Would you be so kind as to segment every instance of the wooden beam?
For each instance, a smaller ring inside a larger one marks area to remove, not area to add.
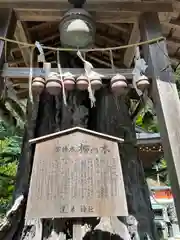
[[[131,66],[135,53],[135,47],[131,47],[133,48],[127,48],[127,49],[124,55],[124,65],[129,68]],[[140,36],[138,23],[136,22],[133,27],[129,40],[128,44],[130,44],[135,43],[140,41]],[[167,23],[172,19],[172,17],[176,15],[176,13],[165,12],[160,12],[159,15],[160,22]]]
[[[56,27],[57,27],[57,23],[55,22],[43,22],[38,24],[37,24],[30,27],[28,27],[28,31],[32,32],[35,31],[43,31],[45,29],[50,28],[55,26]]]
[[[91,60],[92,60],[98,63],[99,64],[100,64],[109,68],[113,67],[111,65],[111,64],[105,61],[104,61],[97,57],[91,54],[92,55],[88,54],[87,57],[88,58]]]
[[[172,4],[171,0],[161,1],[139,1],[133,0],[129,1],[125,0],[121,1],[94,1],[92,0],[87,2],[84,6],[92,15],[96,22],[111,23],[122,23],[127,22],[131,23],[136,21],[140,10],[141,12],[146,11],[171,12],[173,11]],[[16,11],[18,18],[22,21],[60,21],[64,13],[72,7],[67,1],[58,1],[60,0],[48,1],[25,1],[10,0],[8,1],[4,0],[0,0],[0,8],[5,7],[9,7],[9,6],[13,7]],[[118,13],[121,11],[121,14]]]
[[[2,37],[11,38],[13,37],[16,25],[16,17],[13,10],[11,9],[0,9],[0,36]],[[5,58],[5,52],[6,50],[6,54],[7,58],[10,51],[10,46],[9,44],[7,49],[5,49],[5,42],[1,40],[0,41],[0,69],[2,70],[4,64]],[[0,78],[0,94],[1,94],[4,87],[4,80],[1,76]]]
[[[129,68],[131,66],[135,53],[135,47],[131,47],[133,48],[127,48],[124,55],[124,65]],[[138,22],[135,22],[130,36],[128,44],[130,44],[135,43],[140,41],[140,38],[139,27],[137,23]],[[171,21],[172,17],[178,16],[176,15],[180,13],[163,12],[159,12],[159,18],[161,23],[165,23],[166,24]]]
[[[17,24],[14,36],[15,36],[15,40],[18,41],[23,42],[30,43],[30,41],[27,37],[22,23],[19,21],[17,21]],[[19,45],[19,48],[23,57],[24,61],[26,66],[29,66],[30,62],[30,49],[28,48],[22,48],[22,45]]]
[[[179,144],[180,140],[180,130],[179,126],[180,122],[180,103],[178,93],[169,60],[165,41],[161,41],[161,42],[143,46],[144,57],[148,64],[148,72],[150,72],[152,76],[152,95],[154,104],[159,122],[160,132],[162,138],[162,142],[166,161],[167,161],[169,175],[173,192],[176,208],[178,219],[180,224],[180,161],[180,148]],[[143,41],[162,36],[161,29],[157,13],[148,13],[142,15],[139,22],[140,23],[141,37]]]
[[[46,42],[51,41],[57,38],[59,39],[60,34],[58,33],[56,34],[55,34],[51,36],[44,38],[40,41],[41,44],[45,44]],[[19,47],[14,47],[16,48],[12,48],[11,50],[13,53],[21,50],[20,49]]]
[[[22,90],[16,92],[18,93],[16,93],[18,98],[21,99],[27,99],[28,97],[28,89],[24,89]]]
[[[132,73],[133,69],[115,69],[115,71],[109,68],[94,68],[93,70],[101,75],[103,79],[109,79],[111,78],[117,73],[124,75],[128,80],[132,79]],[[3,77],[15,78],[19,79],[22,78],[24,79],[29,77],[30,68],[17,68],[7,67],[6,63],[5,65],[2,74]],[[70,72],[76,77],[84,73],[84,69],[82,68],[62,68],[62,73],[65,73]],[[45,72],[40,68],[33,68],[33,77],[40,76],[45,76]],[[54,72],[58,72],[58,69],[54,68],[52,68],[51,71]]]
[[[170,0],[152,0],[146,1],[132,0],[126,1],[128,0],[97,0],[99,1],[92,0],[88,0],[84,5],[83,7],[89,11],[97,11],[101,8],[101,11],[106,10],[113,12],[126,11],[147,11],[168,12],[173,11],[172,1]],[[18,9],[40,9],[38,10],[45,9],[47,10],[52,9],[61,9],[67,11],[67,9],[73,8],[72,7],[71,3],[70,5],[67,0],[14,0],[0,0],[0,8],[6,8],[10,7]]]
[[[180,62],[179,59],[172,57],[170,58],[172,67],[175,68],[179,65]]]
[[[64,15],[64,14],[68,9],[64,11],[61,10],[60,11],[58,7],[56,10],[45,10],[39,9],[35,10],[31,9],[32,10],[24,9],[16,9],[16,13],[18,17],[19,20],[24,21],[31,21],[42,22],[44,21],[49,22],[47,21],[53,22],[57,22],[61,21],[61,20]],[[140,12],[135,12],[129,11],[123,12],[122,10],[121,14],[118,12],[109,12],[109,10],[104,10],[104,12],[101,8],[101,11],[90,11],[90,13],[93,17],[94,21],[104,23],[132,23],[136,21],[140,14]]]
[[[132,48],[127,48],[124,55],[124,65],[129,68],[131,66],[135,53],[135,47],[130,47]],[[136,43],[140,41],[140,36],[138,23],[136,21],[136,24],[135,22],[130,36],[128,44],[131,44]]]
[[[96,36],[96,38],[104,41],[108,43],[108,47],[109,46],[109,42],[114,48],[116,46],[123,45],[123,44],[122,40],[121,42],[117,40],[116,40],[110,36],[109,37],[106,33],[106,36],[104,36],[100,34],[99,35],[97,31]]]
[[[8,59],[8,65],[10,66],[11,65],[15,65],[22,64],[24,62],[23,59],[12,59],[9,61]]]
[[[108,26],[117,30],[121,32],[124,32],[126,35],[129,31],[129,29],[125,26],[114,24],[110,23],[109,25],[108,23]]]

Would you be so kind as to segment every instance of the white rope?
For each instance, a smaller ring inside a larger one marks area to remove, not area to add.
[[[118,46],[116,47],[99,48],[95,48],[81,49],[81,52],[86,52],[101,51],[118,50],[120,49],[131,48],[135,46],[140,46],[146,44],[150,44],[158,42],[162,40],[165,41],[166,39],[165,37],[161,36],[161,37],[150,39],[152,40],[149,40],[137,43],[130,44]],[[25,42],[18,41],[11,39],[5,38],[0,36],[0,40],[9,42],[14,43],[21,45],[24,45],[20,48],[35,47],[35,46],[36,45]],[[43,49],[51,50],[56,51],[72,51],[77,52],[77,48],[58,48],[46,46],[42,46]]]

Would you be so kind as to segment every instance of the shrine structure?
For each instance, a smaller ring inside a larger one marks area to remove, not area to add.
[[[29,133],[26,142],[31,142],[31,146],[25,143],[19,170],[24,168],[23,182],[20,173],[17,177],[18,190],[16,196],[23,192],[26,199],[28,194],[30,181],[30,193],[32,197],[28,202],[27,217],[31,210],[31,200],[35,201],[33,190],[35,183],[31,178],[31,167],[33,176],[38,176],[40,169],[39,161],[32,160],[35,152],[35,156],[39,154],[37,150],[39,145],[34,148],[35,139],[43,134],[46,138],[50,134],[48,128],[50,124],[53,132],[57,132],[57,122],[62,130],[78,126],[91,129],[93,122],[93,116],[99,111],[91,112],[90,120],[86,120],[86,111],[82,107],[83,103],[88,109],[95,109],[96,100],[106,96],[107,91],[101,95],[97,95],[103,89],[109,89],[115,100],[130,102],[129,111],[133,125],[139,112],[148,104],[154,107],[159,121],[161,140],[159,134],[151,136],[144,133],[137,133],[137,142],[126,130],[127,126],[122,126],[122,133],[124,142],[120,143],[119,150],[121,156],[121,146],[131,144],[137,149],[145,167],[150,167],[153,161],[159,158],[163,152],[167,161],[169,174],[179,222],[180,222],[180,138],[180,106],[178,93],[175,82],[173,70],[178,67],[180,59],[180,17],[179,13],[180,5],[178,1],[172,0],[149,0],[145,1],[123,0],[91,0],[85,1],[49,0],[0,0],[0,62],[1,72],[0,91],[6,90],[14,93],[19,99],[28,98],[29,102],[27,110],[31,120],[29,124],[34,130],[25,130]],[[51,115],[54,107],[58,113],[59,108],[61,114],[55,114],[47,125],[45,121],[40,124],[36,118],[37,114]],[[120,134],[116,130],[110,131],[104,122],[98,125],[95,134],[102,132],[112,135]],[[79,224],[74,224],[73,239],[83,239],[78,234],[80,230]],[[49,94],[47,98],[41,99],[42,107],[37,110],[36,105],[40,96],[44,96],[45,92]],[[41,217],[52,217],[52,213],[55,213],[56,209],[52,207],[50,214],[42,215],[43,207],[38,211]],[[92,216],[99,217],[106,215],[115,215],[112,208],[108,213],[103,215],[102,210]],[[79,103],[74,103],[74,98],[68,93],[74,91],[76,100],[80,101],[83,94],[87,98]],[[125,210],[121,212],[117,204],[117,213],[122,213],[122,217],[127,211],[125,198],[123,204]],[[117,160],[118,150],[111,158]],[[46,108],[42,106],[47,105],[47,99],[52,103]],[[54,199],[56,198],[57,189],[53,189]],[[110,118],[108,114],[104,114],[104,119]],[[78,114],[83,116],[83,120],[79,120]],[[38,217],[34,209],[32,216]],[[23,162],[23,157],[31,159]],[[100,107],[107,103],[106,98]],[[71,107],[68,108],[68,101],[71,101]],[[116,172],[117,178],[120,184],[120,178]],[[45,192],[43,184],[42,196]],[[78,217],[91,216],[86,214]],[[128,114],[122,109],[122,114]],[[111,124],[117,119],[111,119]],[[59,118],[64,119],[59,124]],[[110,191],[108,187],[107,199]],[[62,213],[55,216],[62,217]],[[122,168],[117,163],[118,169]],[[61,94],[61,102],[58,101]],[[31,152],[27,157],[27,151]],[[121,199],[119,194],[116,198]],[[94,141],[98,140],[94,136]]]

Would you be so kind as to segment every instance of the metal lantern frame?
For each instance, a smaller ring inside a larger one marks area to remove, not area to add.
[[[64,43],[62,40],[61,35],[61,30],[62,32],[64,28],[65,29],[66,26],[74,20],[75,20],[79,19],[83,21],[87,24],[90,31],[91,37],[92,35],[92,40],[82,47],[80,46],[74,46],[74,48],[86,48],[91,47],[94,42],[95,38],[96,28],[96,26],[93,20],[91,15],[86,11],[84,9],[78,8],[74,8],[65,13],[65,14],[62,19],[59,25],[60,36],[61,44],[65,47],[69,47],[73,48],[68,43]]]

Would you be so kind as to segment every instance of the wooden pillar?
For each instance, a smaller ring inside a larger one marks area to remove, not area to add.
[[[12,39],[14,34],[15,29],[17,20],[14,12],[12,9],[0,9],[0,36],[3,37]],[[5,45],[4,41],[0,40],[0,70],[2,70],[5,59]],[[4,81],[2,77],[0,77],[0,95],[1,95],[4,85]],[[8,44],[7,51],[6,53],[8,57],[8,55],[10,51],[10,44]]]
[[[175,202],[178,220],[180,225],[180,157],[180,103],[176,86],[166,47],[166,43],[164,40],[159,42],[148,45],[148,44],[143,46],[143,51],[145,60],[148,64],[148,70],[152,77],[152,95],[155,108],[159,123],[160,130],[163,146],[165,158],[167,162],[168,170]],[[162,36],[160,22],[157,13],[148,13],[143,13],[139,21],[141,36],[141,40],[144,41],[158,37]]]

